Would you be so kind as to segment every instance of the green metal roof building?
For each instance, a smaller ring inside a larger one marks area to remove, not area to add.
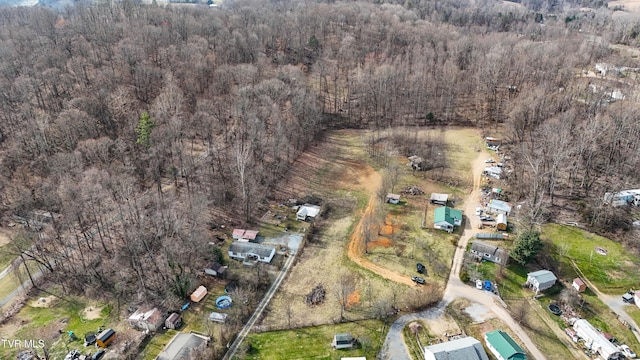
[[[462,211],[443,206],[435,209],[434,214],[434,228],[448,231],[452,232],[455,226],[461,226],[462,222]]]
[[[526,360],[527,358],[524,350],[506,333],[500,330],[494,330],[496,331],[489,332],[485,334],[485,341],[488,348],[498,360]]]

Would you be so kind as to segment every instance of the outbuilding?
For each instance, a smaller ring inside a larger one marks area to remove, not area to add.
[[[439,205],[446,206],[448,201],[448,194],[432,193],[430,197],[430,203]]]
[[[386,202],[392,204],[398,204],[400,200],[400,195],[390,193],[386,195]]]
[[[575,278],[572,283],[572,287],[577,291],[579,292],[583,292],[585,291],[587,286],[586,285],[580,278]]]
[[[527,284],[537,292],[545,290],[552,287],[557,281],[557,277],[550,271],[546,270],[538,270],[540,271],[532,272],[527,274]]]
[[[217,262],[211,262],[209,266],[205,268],[204,273],[205,271],[205,274],[217,277],[224,277],[224,275],[227,269],[227,266],[224,266]]]
[[[115,337],[115,332],[113,329],[109,328],[101,332],[96,338],[96,344],[100,347],[105,348],[112,342]]]
[[[335,334],[331,345],[335,349],[350,349],[354,347],[355,343],[355,342],[351,334],[346,333],[343,333],[339,334]]]
[[[300,206],[296,214],[296,219],[300,221],[306,221],[315,219],[315,218],[319,213],[321,208],[317,205],[307,204],[305,204]]]
[[[201,285],[191,294],[190,298],[192,302],[197,303],[199,302],[207,295],[208,291],[206,287],[202,285]]]
[[[506,214],[501,213],[497,215],[496,220],[496,229],[499,230],[506,231],[508,223]]]
[[[182,319],[180,314],[174,312],[169,315],[169,316],[165,321],[165,327],[169,329],[178,329],[182,324]]]

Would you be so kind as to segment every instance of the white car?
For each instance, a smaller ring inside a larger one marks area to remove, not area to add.
[[[495,163],[495,160],[491,159],[487,159],[486,158],[485,163]]]
[[[626,357],[631,358],[636,358],[636,354],[626,345],[625,346],[624,344],[619,346],[619,349],[623,352]]]
[[[475,211],[475,214],[478,216],[482,215],[483,211],[483,208],[481,207],[477,207]]]
[[[475,283],[476,287],[476,289],[482,290],[483,288],[483,284],[482,280],[478,279],[477,279]]]

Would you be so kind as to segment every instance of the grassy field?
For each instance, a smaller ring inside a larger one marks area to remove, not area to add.
[[[367,320],[348,323],[310,327],[284,331],[275,331],[249,335],[245,341],[246,353],[246,359],[259,359],[263,360],[276,359],[339,359],[343,357],[351,357],[364,356],[370,359],[375,358],[384,339],[385,329],[383,322],[372,320]],[[336,333],[349,333],[360,341],[361,347],[351,350],[333,350],[330,344]]]
[[[626,292],[630,288],[636,288],[640,282],[640,272],[637,271],[640,261],[634,257],[620,244],[600,236],[592,234],[575,227],[552,224],[543,226],[542,236],[548,249],[547,252],[556,260],[560,267],[558,272],[568,279],[575,276],[576,272],[572,267],[572,260],[580,270],[598,289],[604,293],[615,295]],[[607,256],[600,255],[594,250],[597,246],[607,250]]]

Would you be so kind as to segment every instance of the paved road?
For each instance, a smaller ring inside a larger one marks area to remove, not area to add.
[[[270,302],[288,273],[292,265],[297,254],[297,249],[286,261],[276,279],[271,286],[258,305],[258,306],[248,321],[242,329],[234,341],[229,347],[228,351],[223,358],[223,360],[228,360],[232,359],[243,340],[244,340],[261,315],[264,310]]]
[[[462,283],[459,276],[467,243],[478,231],[479,219],[473,215],[478,201],[481,178],[480,177],[486,155],[482,152],[473,162],[472,170],[474,182],[472,191],[465,201],[465,211],[467,218],[465,229],[456,249],[449,277],[442,300],[434,307],[420,312],[402,316],[391,325],[378,359],[407,360],[412,360],[403,339],[402,330],[411,321],[422,319],[436,319],[442,316],[447,305],[457,298],[465,298],[475,303],[479,303],[491,311],[517,335],[534,358],[540,360],[546,360],[546,358],[529,337],[522,327],[515,322],[496,295],[485,291],[481,291]]]

